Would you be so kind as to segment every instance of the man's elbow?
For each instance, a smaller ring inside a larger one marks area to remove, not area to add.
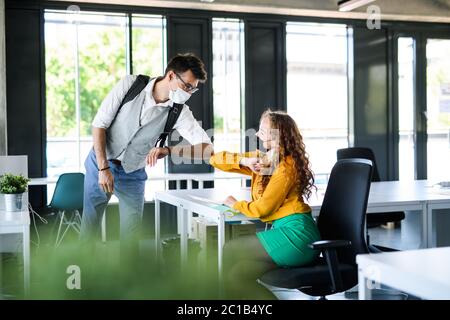
[[[214,151],[213,146],[211,143],[202,143],[202,158],[205,160],[209,161],[210,158],[214,155]]]

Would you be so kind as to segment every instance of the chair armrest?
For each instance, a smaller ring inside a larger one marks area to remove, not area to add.
[[[329,272],[330,278],[332,284],[333,292],[342,292],[343,288],[342,278],[339,269],[339,263],[337,255],[336,249],[339,248],[347,247],[351,245],[351,241],[347,240],[320,240],[307,245],[311,248],[321,250],[326,260]]]
[[[308,245],[311,249],[325,250],[328,249],[344,247],[347,247],[351,245],[351,241],[347,240],[320,240],[322,241],[317,241],[312,243]]]

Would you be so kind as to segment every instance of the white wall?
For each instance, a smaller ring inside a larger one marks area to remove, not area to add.
[[[5,9],[4,0],[0,0],[0,155],[6,155],[7,153],[6,118],[6,80],[5,57]]]

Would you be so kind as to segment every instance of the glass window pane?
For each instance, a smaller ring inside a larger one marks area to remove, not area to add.
[[[45,15],[45,47],[46,69],[46,107],[47,147],[47,174],[51,177],[56,176],[66,171],[78,171],[77,139],[76,102],[75,86],[76,84],[75,71],[74,73],[77,55],[76,45],[74,39],[75,35],[73,26],[67,18],[65,13],[47,13]]]
[[[48,176],[56,176],[64,172],[84,170],[83,162],[92,145],[91,123],[103,100],[111,89],[127,72],[127,67],[131,62],[128,54],[129,42],[127,37],[129,33],[128,18],[127,14],[118,14],[94,12],[80,12],[76,14],[65,11],[46,11],[45,16],[47,124],[47,144]],[[157,76],[162,74],[165,64],[165,21],[162,16],[135,16],[133,21],[136,25],[136,30],[133,34],[135,43],[133,53],[135,74],[142,73]],[[160,161],[151,171],[158,174],[164,173],[164,161]]]
[[[414,123],[414,101],[415,97],[414,92],[414,42],[413,38],[407,37],[402,37],[398,39],[398,90],[399,134],[399,180],[415,180],[415,160]]]
[[[427,173],[428,179],[441,181],[444,180],[450,180],[450,96],[450,40],[432,39],[427,41],[426,51],[427,57],[427,137]]]
[[[83,162],[92,146],[92,140],[91,123],[102,101],[109,91],[118,80],[126,74],[126,51],[127,45],[126,36],[127,20],[125,14],[105,14],[94,12],[80,12],[75,14],[67,11],[45,11],[46,72],[47,130],[47,175],[53,177],[65,172],[84,171]]]
[[[79,78],[80,132],[79,136],[80,140],[79,162],[80,166],[80,171],[84,169],[83,163],[88,153],[92,146],[92,122],[103,100],[107,95],[111,89],[120,79],[126,75],[127,56],[126,55],[127,41],[126,37],[127,31],[127,19],[125,15],[89,14],[80,14],[78,21],[78,44]]]
[[[152,77],[162,75],[164,71],[166,62],[165,60],[166,54],[166,19],[162,16],[156,16],[132,15],[132,48],[133,74],[144,74],[152,76]]]
[[[226,150],[232,152],[241,152],[241,142],[242,138],[241,133],[241,81],[243,65],[242,61],[243,41],[243,24],[240,20],[234,19],[213,19],[212,27],[213,29],[213,75],[212,79],[213,83],[214,119],[214,147],[216,151],[221,151]],[[240,186],[240,180],[217,180],[215,186]]]
[[[157,15],[132,15],[132,66],[133,74],[143,74],[155,77],[163,75],[166,64],[166,21],[165,17]],[[148,176],[155,176],[162,175],[166,171],[167,159],[158,160],[156,166],[151,168],[146,168]],[[158,182],[151,182],[152,190],[160,191],[164,189],[164,183]]]
[[[347,41],[347,27],[342,25],[307,23],[288,23],[287,25],[287,35],[286,39],[287,53],[287,111],[295,119],[304,138],[307,152],[309,153],[312,166],[317,182],[323,182],[329,172],[336,161],[336,149],[348,147],[348,99],[347,92],[348,88],[347,71],[348,56]]]

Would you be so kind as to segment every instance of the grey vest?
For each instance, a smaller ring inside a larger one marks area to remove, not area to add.
[[[145,159],[151,148],[153,148],[159,136],[164,130],[164,128],[170,108],[167,106],[154,106],[151,111],[151,120],[143,126],[140,125],[140,118],[145,99],[146,91],[144,90],[134,99],[127,103],[121,108],[114,121],[106,131],[106,150],[107,160],[115,159],[123,152],[122,165],[126,174],[145,167],[146,165]]]

